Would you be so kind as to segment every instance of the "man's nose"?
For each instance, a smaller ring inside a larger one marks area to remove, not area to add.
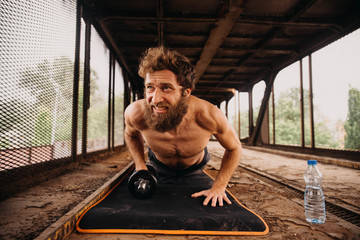
[[[163,95],[161,91],[162,90],[156,89],[153,93],[152,102],[155,104],[157,104],[163,101]]]

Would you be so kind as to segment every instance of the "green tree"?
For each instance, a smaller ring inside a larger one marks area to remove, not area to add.
[[[8,149],[12,143],[6,136],[10,134],[11,136],[20,131],[21,133],[26,132],[26,140],[24,136],[20,145],[20,139],[14,139],[12,142],[22,146],[34,146],[47,145],[57,141],[67,141],[71,140],[73,87],[73,62],[69,59],[65,57],[60,57],[51,62],[45,60],[32,68],[28,68],[21,72],[17,85],[21,89],[26,93],[26,99],[22,93],[18,99],[9,101],[1,100],[0,105],[0,110],[1,122],[6,122],[6,124],[2,124],[0,131],[1,137],[1,149]],[[108,113],[107,98],[104,100],[100,93],[98,84],[99,78],[95,70],[91,69],[90,76],[90,93],[91,107],[88,112],[88,138],[100,138],[106,136],[107,132],[107,123]],[[83,67],[80,67],[79,88],[78,117],[78,139],[82,138],[82,123],[84,94],[83,93]],[[123,96],[115,98],[116,104],[116,109],[117,121],[122,121],[122,112],[118,113],[123,107]]]
[[[287,92],[282,92],[277,100],[275,110],[275,129],[276,142],[277,144],[296,145],[300,145],[301,143],[300,117],[300,114],[299,89],[297,88],[292,88]]]
[[[73,79],[74,63],[68,57],[58,57],[51,63],[45,59],[35,67],[26,69],[20,73],[19,87],[24,89],[35,99],[32,105],[32,109],[35,109],[31,116],[21,116],[22,121],[31,118],[33,122],[27,120],[27,125],[34,125],[32,135],[31,146],[51,144],[52,141],[67,141],[71,140],[72,117]],[[79,90],[78,117],[79,121],[78,126],[78,137],[81,138],[83,99],[83,67],[80,67],[80,85]],[[94,70],[91,70],[90,79],[90,98],[96,103],[98,99],[97,92],[99,88],[97,85],[98,75]]]
[[[52,132],[52,117],[51,113],[48,108],[39,106],[37,110],[37,115],[34,127],[35,135],[32,141],[32,144],[36,146],[40,146],[50,144],[51,140]]]
[[[240,113],[240,131],[241,139],[249,137],[249,113],[248,111],[244,111]]]
[[[248,137],[249,137],[249,115],[248,111],[241,111],[240,114],[240,139],[244,139]],[[239,121],[238,117],[232,116],[233,117],[229,120],[236,131],[237,134],[238,132],[238,121]],[[237,113],[238,115],[238,112]]]
[[[118,145],[123,144],[123,140],[124,126],[123,122],[124,102],[124,95],[122,92],[120,96],[115,96],[114,103],[115,101],[115,109],[114,118],[115,116],[114,123],[114,140],[115,146]]]
[[[35,110],[28,118],[33,119],[34,120],[27,123],[30,125],[34,125],[33,132],[29,132],[32,136],[31,146],[34,146],[52,144],[54,140],[69,140],[71,136],[71,115],[72,97],[73,67],[73,63],[68,57],[59,57],[51,63],[46,59],[35,67],[26,69],[20,73],[19,87],[25,89],[35,100],[33,104]]]
[[[348,110],[347,119],[344,125],[345,131],[346,131],[345,140],[345,149],[351,149],[360,150],[360,90],[359,90],[355,88],[351,88],[350,90],[349,88],[348,106]]]
[[[0,149],[7,149],[11,147],[24,147],[28,145],[28,143],[24,129],[25,129],[28,122],[26,119],[27,109],[31,109],[31,103],[27,102],[20,99],[10,99],[8,100],[0,99]]]
[[[103,95],[99,89],[98,84],[101,80],[96,72],[92,71],[90,75],[91,77],[91,83],[90,92],[91,90],[90,99],[90,107],[88,110],[88,119],[87,117],[88,125],[88,129],[87,135],[88,139],[97,139],[106,138],[108,133],[108,95]]]
[[[286,92],[282,92],[276,102],[275,113],[275,122],[276,126],[275,130],[276,142],[277,144],[294,145],[301,145],[301,127],[300,96],[300,92],[299,88],[292,88]],[[315,142],[316,146],[324,146],[332,148],[339,147],[339,143],[333,139],[331,132],[326,125],[323,117],[317,107],[314,105],[314,113],[317,120],[315,124]],[[309,91],[304,89],[304,117],[305,121],[309,119],[309,97]],[[305,143],[310,143],[310,128],[309,124],[305,124]]]
[[[1,124],[0,129],[0,133],[1,135],[11,130],[17,125],[21,124],[24,120],[27,112],[22,110],[25,109],[30,108],[30,104],[26,102],[19,99],[15,99],[5,100],[0,99],[0,120]],[[20,112],[16,110],[20,108]]]
[[[84,93],[84,75],[83,66],[80,66],[79,84],[79,88],[78,113],[78,139],[82,139],[82,133],[83,113]],[[92,69],[90,69],[90,101],[98,102],[100,99],[99,95],[97,93],[99,89],[99,87],[97,83],[99,79],[98,75],[96,71]],[[90,118],[89,113],[88,114],[88,118]]]

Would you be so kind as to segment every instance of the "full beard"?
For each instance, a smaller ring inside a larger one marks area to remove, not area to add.
[[[159,132],[165,132],[173,129],[180,124],[184,116],[187,112],[188,108],[187,102],[187,98],[185,97],[181,97],[181,98],[176,106],[172,107],[173,106],[166,105],[168,108],[167,112],[163,114],[157,114],[152,111],[152,106],[146,102],[144,102],[145,104],[145,117],[147,126],[151,129],[155,130]],[[160,104],[158,105],[162,105],[164,104]]]

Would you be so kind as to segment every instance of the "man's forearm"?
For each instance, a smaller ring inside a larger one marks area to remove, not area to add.
[[[133,158],[135,165],[136,170],[146,169],[147,168],[145,163],[144,146],[143,139],[141,135],[135,136],[131,136],[125,133],[125,141],[128,148]]]
[[[214,186],[215,187],[224,188],[224,190],[227,186],[234,172],[238,165],[241,155],[241,149],[236,149],[232,151],[225,150],[220,169],[215,181]]]

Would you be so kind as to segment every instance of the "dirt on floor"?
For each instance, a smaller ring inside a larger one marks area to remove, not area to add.
[[[123,151],[100,161],[82,163],[69,169],[67,173],[38,185],[0,202],[0,239],[33,239],[67,212],[73,208],[131,162],[129,151]],[[303,199],[284,194],[284,190],[253,176],[239,167],[235,172],[229,184],[229,190],[239,199],[242,204],[255,212],[265,220],[269,227],[269,233],[265,236],[244,236],[240,239],[334,239],[360,239],[360,228],[328,213],[325,224],[317,225],[307,223],[304,217]],[[306,165],[306,161],[248,149],[244,149],[241,164],[257,170],[299,187],[303,187],[302,175]],[[320,169],[324,175],[324,190],[328,197],[338,201],[359,211],[360,207],[359,203],[360,189],[357,179],[359,179],[360,171],[331,165],[319,165]],[[67,238],[71,239],[170,239],[167,235],[117,234],[82,234],[75,232]],[[223,150],[217,142],[211,142],[208,147],[212,157],[207,167],[214,176],[220,166]],[[240,237],[206,236],[171,236],[171,239],[237,239]]]
[[[108,158],[99,161],[83,162],[76,165],[72,165],[67,169],[66,173],[58,177],[54,178],[16,194],[10,198],[0,202],[0,239],[33,239],[61,217],[72,209],[100,187],[118,172],[128,165],[131,161],[130,154],[125,148],[124,151],[119,152]]]

